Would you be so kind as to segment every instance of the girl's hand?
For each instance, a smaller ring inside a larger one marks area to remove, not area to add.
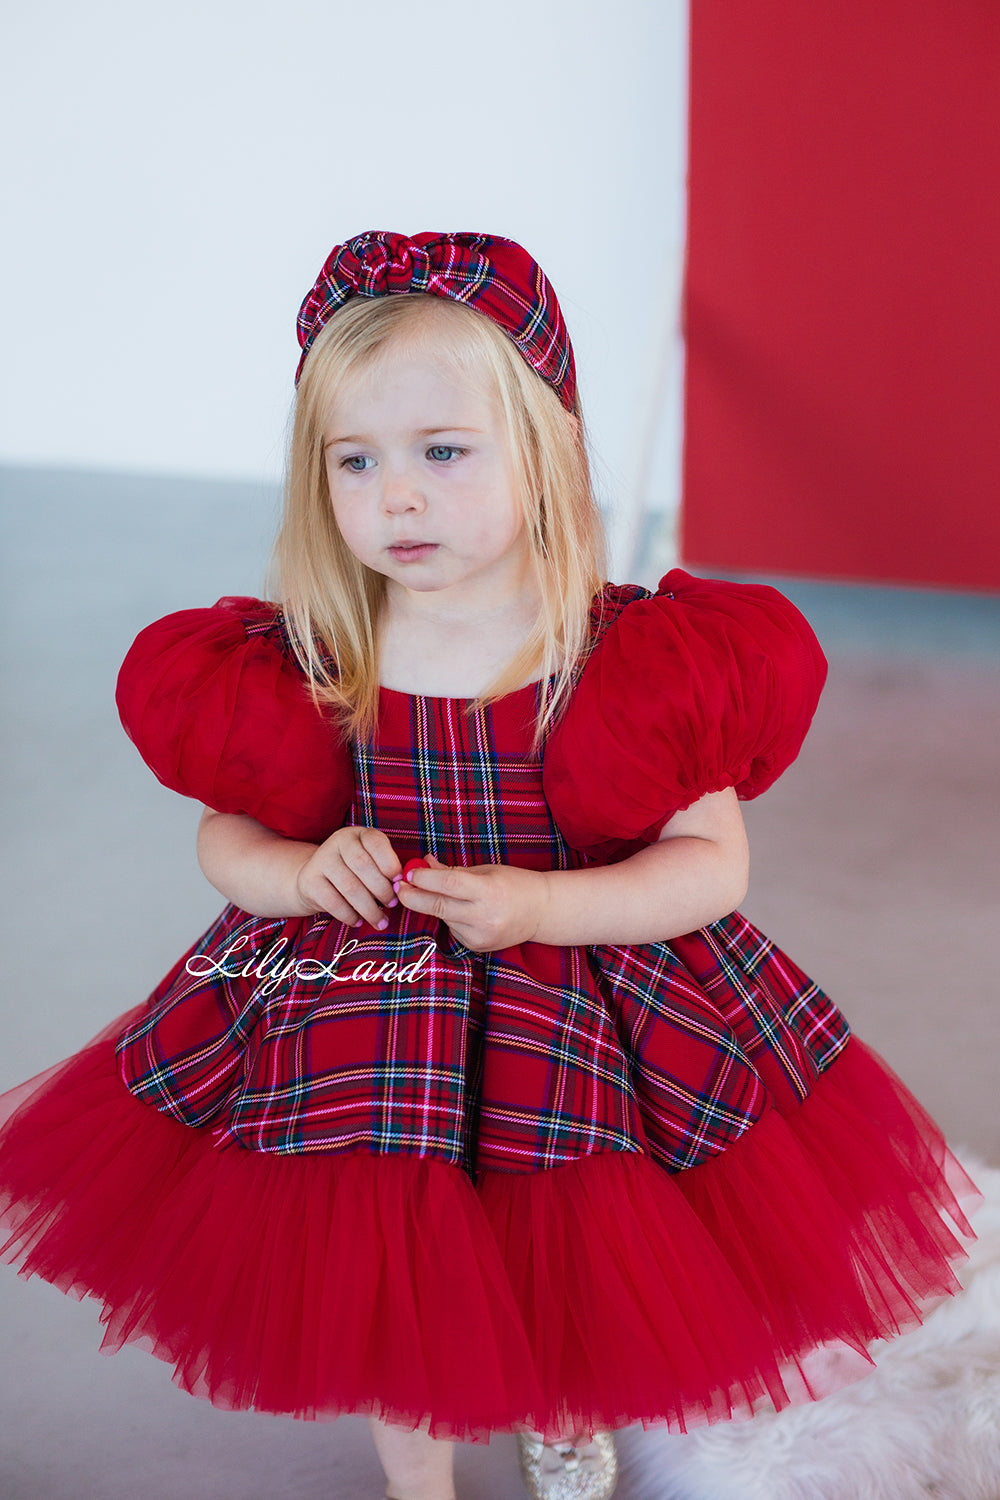
[[[386,835],[379,830],[361,826],[347,826],[337,830],[304,861],[296,874],[295,887],[298,898],[310,911],[325,912],[353,927],[365,921],[378,930],[389,925],[382,908],[398,905],[391,880],[400,874],[402,867]]]
[[[448,867],[428,853],[428,869],[417,869],[398,886],[399,900],[406,908],[440,918],[462,945],[474,952],[494,951],[533,939],[548,900],[548,885],[545,872],[504,865],[487,864],[468,867]]]

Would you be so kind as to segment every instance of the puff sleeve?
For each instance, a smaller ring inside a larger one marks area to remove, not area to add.
[[[696,578],[677,568],[662,578],[655,594],[629,602],[598,641],[584,667],[567,710],[550,735],[543,761],[543,788],[556,823],[572,847],[595,854],[621,853],[624,843],[656,841],[664,822],[705,795],[734,785],[742,801],[764,792],[796,757],[811,721],[826,677],[826,660],[810,627],[796,607],[774,588]]]
[[[256,599],[226,597],[210,608],[182,610],[152,624],[138,634],[119,672],[116,700],[122,725],[160,782],[221,812],[246,813],[285,836],[319,842],[341,825],[355,793],[351,757],[332,721],[315,707],[304,675],[286,648],[276,606]]]

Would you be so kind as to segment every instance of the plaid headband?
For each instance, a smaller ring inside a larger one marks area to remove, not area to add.
[[[574,409],[576,378],[573,351],[554,290],[537,263],[516,242],[496,236],[466,233],[424,233],[411,237],[389,232],[368,232],[334,248],[299,311],[297,329],[302,353],[295,379],[297,385],[307,355],[317,335],[334,313],[353,295],[374,297],[412,292],[426,292],[461,303],[492,319],[512,340],[525,360],[556,391],[567,410]]]

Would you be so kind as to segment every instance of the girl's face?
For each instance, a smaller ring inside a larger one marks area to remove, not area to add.
[[[521,589],[533,565],[516,490],[503,415],[497,399],[475,382],[463,382],[424,346],[403,346],[364,376],[341,387],[329,407],[324,426],[325,463],[334,515],[347,546],[362,563],[387,578],[389,597],[416,606],[444,603],[479,611],[500,605]]]

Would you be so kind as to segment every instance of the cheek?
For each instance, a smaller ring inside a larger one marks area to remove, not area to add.
[[[498,506],[495,523],[495,532],[510,542],[516,540],[524,529],[524,520],[520,505],[507,494],[505,504]]]
[[[328,464],[326,469],[327,487],[330,504],[339,527],[342,531],[351,524],[352,513],[356,508],[351,505],[349,496],[346,492],[341,472]]]
[[[473,499],[479,503],[469,507],[462,524],[465,534],[471,544],[483,550],[493,550],[511,545],[520,529],[518,517],[504,508],[483,506],[481,493]]]
[[[484,540],[513,542],[523,529],[524,522],[520,504],[513,492],[513,488],[506,475],[496,475],[489,487],[479,486],[469,498],[469,508],[476,518],[477,529]]]
[[[359,532],[357,510],[348,503],[343,495],[330,486],[330,504],[336,526],[348,548],[356,554],[358,546],[363,543],[363,534]]]

